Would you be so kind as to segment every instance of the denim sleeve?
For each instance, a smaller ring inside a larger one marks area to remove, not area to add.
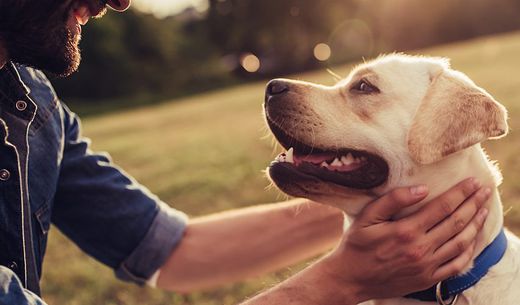
[[[186,215],[169,207],[114,164],[107,154],[96,154],[89,150],[89,140],[82,137],[80,119],[63,104],[65,130],[64,151],[61,164],[60,175],[54,203],[52,221],[58,228],[84,251],[98,260],[112,268],[120,279],[137,283],[142,285],[161,267],[182,238],[187,220]]]
[[[5,305],[46,305],[37,295],[26,289],[22,285],[19,279],[13,271],[6,267],[0,265],[0,304]]]

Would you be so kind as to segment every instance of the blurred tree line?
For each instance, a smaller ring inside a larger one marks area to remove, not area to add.
[[[516,0],[268,0],[209,0],[209,9],[205,12],[188,9],[179,15],[161,19],[133,10],[120,14],[110,13],[102,19],[91,21],[84,29],[81,43],[83,60],[79,71],[69,78],[53,80],[61,96],[77,100],[98,100],[118,98],[129,99],[146,96],[151,100],[198,92],[253,79],[273,76],[360,59],[386,52],[412,49],[484,35],[520,29],[520,1]],[[256,73],[247,73],[240,64],[245,54],[254,54],[261,64]],[[314,49],[318,43],[326,43],[332,52],[328,61],[320,62],[315,58]]]

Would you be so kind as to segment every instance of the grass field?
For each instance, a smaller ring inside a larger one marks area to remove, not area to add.
[[[93,139],[94,149],[110,152],[116,162],[171,205],[193,216],[239,207],[285,199],[275,190],[266,190],[268,183],[262,172],[276,153],[264,125],[261,112],[265,82],[261,82],[164,103],[156,106],[89,118],[84,121],[85,134]],[[234,304],[290,275],[301,265],[278,273],[213,291],[183,296],[122,283],[114,279],[112,271],[83,254],[54,228],[51,233],[44,271],[43,294],[49,305],[122,304],[186,304],[209,305]],[[467,73],[476,83],[485,88],[509,109],[511,132],[507,138],[485,144],[489,154],[501,164],[505,180],[501,188],[505,208],[513,207],[506,216],[507,225],[520,233],[520,131],[520,55],[520,32],[423,50],[416,53],[450,57],[453,67]],[[296,76],[300,79],[333,85],[333,78],[323,70]],[[336,73],[346,76],[350,66],[333,68]]]

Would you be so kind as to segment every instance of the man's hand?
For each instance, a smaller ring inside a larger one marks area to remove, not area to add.
[[[400,220],[392,221],[394,215],[424,199],[428,192],[425,186],[397,189],[368,205],[354,222],[338,247],[329,255],[288,280],[248,301],[242,305],[284,304],[305,305],[316,304],[337,305],[354,305],[366,300],[401,296],[431,287],[438,282],[463,270],[472,259],[476,235],[484,223],[488,211],[482,207],[489,197],[490,189],[480,189],[480,185],[475,179],[469,179],[460,183],[445,193],[425,205],[417,212]]]
[[[425,186],[397,189],[367,206],[351,226],[340,245],[335,252],[321,262],[327,272],[339,285],[343,283],[351,288],[348,293],[357,295],[357,302],[374,298],[382,298],[400,296],[431,287],[438,282],[461,272],[470,262],[473,256],[476,236],[484,222],[487,212],[483,205],[489,197],[490,189],[486,188],[480,189],[480,184],[474,179],[469,179],[460,183],[447,192],[428,203],[415,213],[403,219],[392,221],[393,216],[405,208],[417,203],[427,196],[427,190]]]

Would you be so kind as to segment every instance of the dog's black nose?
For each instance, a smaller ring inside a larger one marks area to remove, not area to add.
[[[287,83],[281,80],[275,80],[277,79],[270,81],[267,86],[266,93],[266,94],[270,96],[279,95],[289,91],[289,87]]]

